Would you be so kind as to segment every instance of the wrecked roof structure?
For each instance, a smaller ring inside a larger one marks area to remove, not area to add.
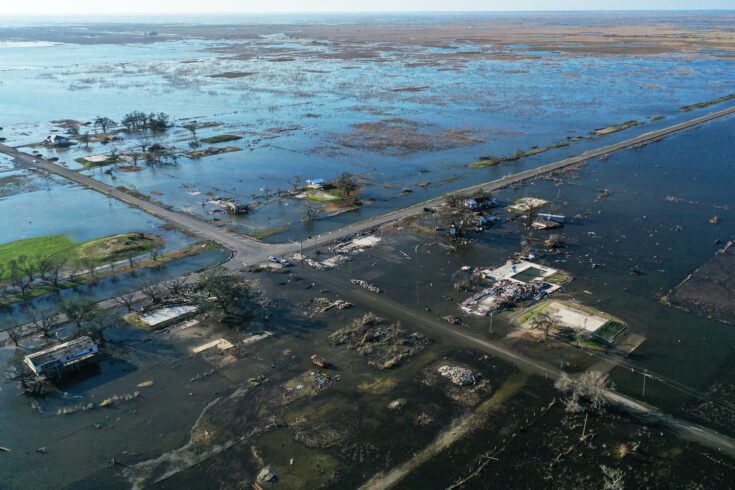
[[[79,367],[97,361],[98,351],[98,347],[90,337],[86,336],[82,336],[72,340],[56,345],[29,355],[24,358],[25,363],[38,377],[59,378],[66,374],[70,371]]]

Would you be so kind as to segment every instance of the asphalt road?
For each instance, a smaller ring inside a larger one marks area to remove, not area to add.
[[[270,255],[285,255],[299,250],[297,243],[267,244],[213,225],[193,216],[171,210],[150,201],[136,197],[126,192],[54,163],[0,144],[0,150],[25,166],[39,168],[136,207],[170,223],[195,236],[216,242],[232,251],[233,255],[226,265],[230,269],[238,269],[244,265],[263,261]],[[527,371],[555,379],[562,375],[559,369],[519,353],[501,343],[478,338],[470,334],[451,327],[437,319],[385,297],[373,297],[370,293],[361,292],[361,300],[376,309],[389,312],[394,316],[411,318],[414,325],[438,335],[448,336],[512,363]],[[735,113],[735,106],[600,148],[572,157],[454,192],[494,191],[552,171],[571,166],[621,150],[652,142],[671,134]],[[666,426],[687,438],[735,457],[735,440],[702,426],[678,419],[642,402],[613,391],[609,391],[605,394],[610,402],[648,421]],[[344,227],[336,231],[318,236],[309,241],[309,245],[319,246],[336,239],[421,213],[423,208],[439,204],[446,196],[440,196],[430,200]],[[323,275],[318,278],[319,282],[330,283],[343,292],[351,287],[346,281],[330,280]]]
[[[285,255],[299,251],[299,244],[292,243],[269,244],[216,226],[191,215],[171,210],[153,202],[133,196],[129,193],[52,162],[17,150],[9,146],[0,144],[0,152],[7,154],[25,166],[39,168],[119,200],[149,213],[203,239],[216,242],[232,251],[233,255],[225,267],[233,269],[263,261],[270,255]],[[666,136],[735,113],[735,106],[708,114],[665,128],[586,152],[582,154],[484,183],[451,193],[470,193],[482,190],[491,192],[549,172],[585,162],[591,159],[605,156],[617,151],[653,142]],[[421,213],[425,207],[435,206],[444,200],[445,195],[343,227],[338,230],[320,235],[308,241],[309,246],[318,247],[336,239]]]
[[[395,320],[402,320],[405,324],[422,331],[433,337],[447,338],[456,343],[469,346],[510,363],[527,372],[542,376],[553,381],[559,378],[563,372],[560,368],[522,354],[506,344],[502,342],[479,338],[463,327],[452,326],[428,312],[419,309],[409,303],[396,301],[382,294],[375,294],[351,285],[347,280],[314,271],[303,271],[301,275],[306,276],[320,287],[326,287],[334,291],[339,291],[342,298],[357,302],[379,315],[383,313]],[[604,393],[610,404],[648,423],[668,428],[686,439],[716,450],[735,459],[735,439],[703,426],[670,415],[651,405],[615,391],[609,390]]]

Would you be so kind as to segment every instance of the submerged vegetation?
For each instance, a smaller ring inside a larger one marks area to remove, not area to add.
[[[484,156],[480,158],[480,160],[469,164],[469,168],[482,168],[494,166],[501,163],[517,161],[521,159],[546,152],[555,149],[563,148],[569,146],[570,142],[559,142],[543,147],[536,147],[526,150],[518,150],[514,155],[501,157]]]
[[[226,142],[234,141],[242,139],[242,137],[237,135],[227,134],[219,135],[209,137],[201,138],[201,142],[210,144],[214,144]]]
[[[735,94],[731,94],[714,99],[693,104],[683,106],[679,109],[682,111],[687,112],[698,109],[705,108],[717,104],[735,99]]]

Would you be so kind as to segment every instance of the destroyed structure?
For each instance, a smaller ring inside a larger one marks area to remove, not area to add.
[[[496,269],[480,269],[476,272],[485,280],[493,281],[492,285],[473,295],[461,303],[460,307],[467,313],[479,316],[486,316],[504,309],[508,309],[523,301],[530,300],[539,300],[559,289],[560,285],[549,282],[546,279],[557,274],[558,270],[526,261],[521,259],[520,261],[510,261],[506,264]]]
[[[213,205],[221,208],[231,214],[244,214],[250,212],[250,206],[247,204],[243,204],[237,203],[234,199],[228,198],[214,198],[208,201],[208,202]]]
[[[28,355],[24,358],[24,362],[36,376],[51,379],[58,379],[81,368],[98,362],[98,347],[90,337],[82,336],[71,340]]]

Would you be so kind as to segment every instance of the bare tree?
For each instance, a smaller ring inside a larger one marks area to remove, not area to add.
[[[116,125],[115,121],[108,117],[97,116],[94,121],[94,126],[101,128],[103,133],[107,133],[108,129]]]
[[[151,258],[155,261],[157,261],[162,251],[162,247],[160,245],[156,245],[151,249],[150,254]]]
[[[177,278],[172,280],[165,283],[164,286],[168,291],[171,295],[178,296],[182,296],[188,291],[187,282],[185,278]]]
[[[143,285],[140,290],[151,302],[155,304],[160,302],[163,298],[163,292],[158,284],[153,282],[151,282]]]
[[[351,196],[358,188],[357,183],[353,175],[348,172],[342,172],[338,177],[335,182],[335,186],[339,189],[343,191],[346,196]]]
[[[80,263],[89,274],[94,277],[95,273],[96,265],[96,263],[92,258],[88,257],[84,257],[80,259]]]
[[[618,468],[612,468],[605,465],[600,465],[603,475],[603,490],[624,490],[624,484],[625,472]]]
[[[107,312],[98,311],[98,312],[90,317],[83,327],[83,332],[97,342],[97,343],[102,344],[106,341],[105,333],[117,320],[116,316]]]
[[[542,331],[544,336],[544,342],[548,342],[548,337],[550,331],[555,329],[557,325],[556,319],[547,313],[545,312],[539,312],[532,318],[531,323],[531,327]]]
[[[18,264],[21,269],[25,275],[28,279],[28,281],[32,283],[35,277],[37,271],[36,262],[35,262],[26,256],[22,255],[18,257]]]
[[[65,267],[67,263],[66,259],[62,258],[57,258],[50,261],[48,268],[49,279],[51,283],[54,287],[58,289],[60,284],[61,274]]]
[[[89,144],[91,139],[90,134],[87,130],[79,137],[79,141],[84,144],[85,149],[89,149]]]
[[[43,333],[43,337],[52,337],[52,333],[59,325],[57,318],[58,314],[52,311],[39,309],[27,308],[28,313],[31,316],[32,322],[36,329]]]
[[[126,308],[128,312],[132,311],[134,306],[136,302],[136,295],[135,291],[129,290],[123,292],[115,298],[115,302],[120,306]]]
[[[93,300],[85,299],[70,298],[60,302],[60,310],[66,315],[69,320],[74,323],[78,333],[82,330],[84,323],[88,321],[98,313],[98,306]]]
[[[588,407],[594,411],[601,412],[607,404],[607,392],[609,388],[609,383],[607,375],[595,370],[590,370],[585,372],[576,378],[571,378],[565,373],[562,374],[555,384],[556,389],[567,395],[565,410],[569,412],[574,413],[579,413],[587,411],[582,402],[586,402]]]
[[[9,264],[11,285],[20,292],[20,295],[25,298],[31,285],[31,281],[28,281],[21,268],[15,260],[10,260]]]
[[[9,338],[13,343],[17,348],[22,337],[22,329],[20,325],[16,324],[5,330]]]

